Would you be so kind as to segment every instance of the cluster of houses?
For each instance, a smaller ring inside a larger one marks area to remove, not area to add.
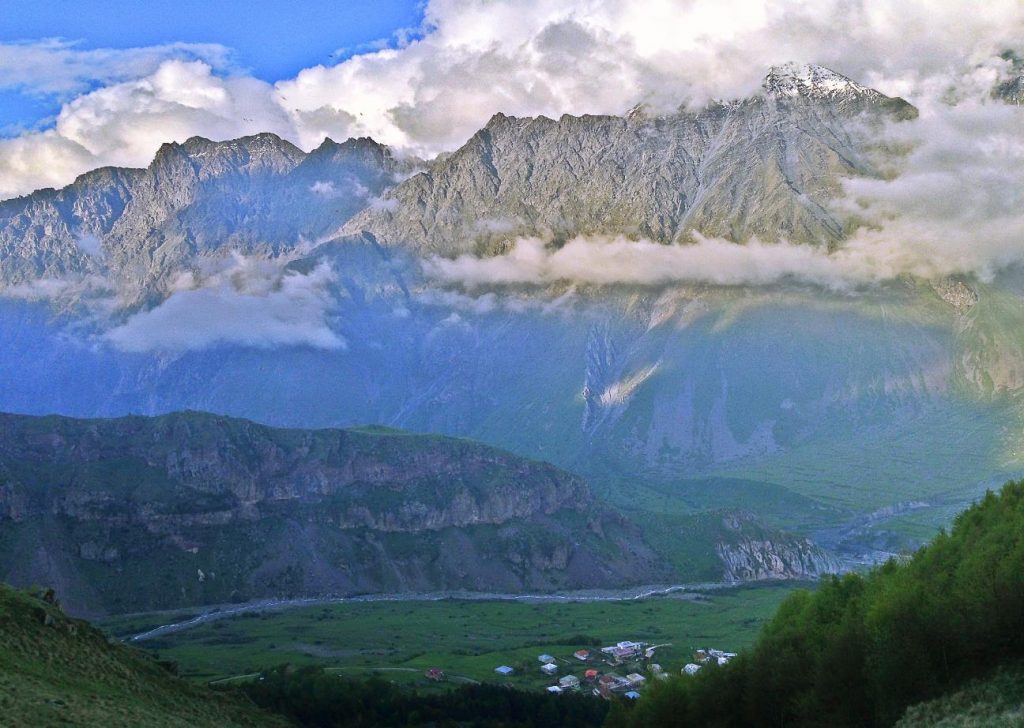
[[[571,659],[561,659],[545,653],[538,656],[539,670],[546,677],[557,678],[557,682],[547,687],[547,692],[554,694],[589,688],[594,694],[609,699],[617,694],[629,699],[637,699],[648,678],[636,671],[621,675],[616,672],[598,669],[598,665],[615,667],[629,663],[639,663],[653,656],[655,649],[642,642],[623,641],[596,651],[581,649],[574,652]],[[647,665],[647,673],[656,679],[664,679],[668,676],[657,663]],[[515,671],[511,666],[503,665],[496,668],[495,672],[504,677],[512,675]],[[575,666],[586,666],[582,676],[570,673]],[[570,671],[559,678],[559,672]],[[559,662],[566,663],[560,667]]]
[[[728,664],[732,659],[736,657],[736,653],[726,652],[715,649],[697,649],[693,655],[693,662],[687,664],[682,668],[681,673],[687,675],[694,675],[705,665],[711,663],[721,666]]]
[[[654,655],[656,649],[670,645],[649,645],[643,642],[623,641],[610,646],[601,648],[599,652],[583,649],[575,650],[571,659],[557,658],[547,653],[537,656],[540,672],[546,677],[557,678],[557,682],[546,687],[547,693],[556,694],[589,688],[594,695],[610,699],[615,696],[621,696],[627,699],[638,699],[648,679],[637,670],[645,670],[650,677],[657,680],[667,679],[668,675],[658,663],[648,662]],[[727,665],[737,654],[712,648],[695,650],[692,660],[681,669],[681,674],[694,675],[707,664]],[[445,673],[438,668],[431,668],[424,674],[428,679],[440,681],[445,679]],[[614,671],[604,671],[598,666],[616,667],[627,664],[635,671],[622,675]],[[511,677],[516,670],[507,664],[495,667],[495,672],[503,677]],[[573,667],[579,667],[579,663],[586,667],[581,676],[572,673]],[[569,673],[558,677],[563,670]],[[558,662],[565,663],[561,668]]]

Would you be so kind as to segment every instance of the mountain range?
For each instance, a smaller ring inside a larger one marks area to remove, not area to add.
[[[739,577],[758,572],[737,548],[709,558],[720,538],[690,524],[756,511],[763,527],[811,538],[851,564],[879,558],[919,543],[991,483],[1024,469],[1017,447],[1023,419],[1017,395],[1024,383],[1024,279],[1010,271],[986,281],[967,276],[927,280],[909,276],[841,294],[787,279],[770,285],[526,283],[440,280],[431,272],[438,262],[501,261],[521,240],[537,238],[551,252],[577,236],[611,236],[680,248],[701,237],[839,251],[857,224],[836,202],[850,178],[884,179],[900,151],[883,142],[888,126],[913,123],[915,108],[821,67],[784,66],[770,71],[758,95],[664,115],[640,106],[621,116],[515,118],[498,113],[460,148],[431,160],[406,159],[369,139],[327,141],[308,154],[270,133],[220,143],[198,138],[163,146],[147,169],[96,169],[67,187],[0,202],[0,410],[90,418],[200,410],[296,429],[350,427],[364,423],[469,438],[585,476],[597,505],[649,526],[639,540],[670,561],[707,560]],[[366,589],[429,585],[405,575],[349,584]],[[511,587],[554,587],[557,579],[516,577]],[[32,517],[63,512],[57,501],[42,501]]]

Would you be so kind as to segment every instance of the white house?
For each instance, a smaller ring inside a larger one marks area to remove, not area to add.
[[[646,682],[646,678],[638,673],[629,673],[626,677],[631,687],[642,687]]]
[[[580,683],[579,678],[574,675],[565,675],[559,681],[559,686],[563,689],[575,689],[579,687]]]
[[[549,663],[542,665],[540,669],[544,674],[549,675],[555,675],[558,671],[558,667],[553,663]]]

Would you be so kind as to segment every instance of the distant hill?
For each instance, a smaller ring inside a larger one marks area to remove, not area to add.
[[[281,430],[234,418],[187,412],[162,416],[98,420],[0,415],[0,575],[16,584],[44,583],[53,586],[72,609],[85,613],[123,612],[271,597],[453,589],[506,591],[590,588],[659,582],[671,573],[634,525],[595,503],[584,480],[546,463],[532,461],[472,441],[376,428],[344,430]]]
[[[69,618],[54,604],[0,583],[0,724],[7,726],[36,726],[40,728],[59,725],[140,728],[151,726],[189,728],[232,728],[288,725],[284,721],[265,714],[237,695],[216,692],[178,678],[146,654],[113,642],[86,622]]]

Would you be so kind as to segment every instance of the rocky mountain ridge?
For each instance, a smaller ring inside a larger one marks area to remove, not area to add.
[[[584,480],[546,463],[527,460],[471,441],[413,434],[378,427],[343,430],[282,430],[232,418],[189,412],[152,418],[132,417],[98,420],[0,415],[0,577],[17,584],[47,583],[59,588],[73,610],[90,613],[134,611],[262,597],[465,589],[504,592],[606,588],[677,581],[684,578],[807,578],[839,565],[825,558],[810,559],[818,550],[800,538],[763,526],[750,517],[729,520],[728,528],[712,528],[704,537],[717,540],[721,566],[702,571],[677,572],[670,555],[651,546],[644,529],[596,500]],[[772,566],[751,576],[736,569],[733,551],[742,547],[746,556]],[[801,559],[777,558],[798,550]]]
[[[772,68],[762,93],[745,100],[715,103],[702,110],[651,117],[646,114],[519,119],[498,113],[461,148],[428,164],[396,156],[370,139],[351,139],[339,145],[330,139],[308,154],[271,133],[217,143],[196,137],[179,144],[164,144],[146,170],[106,168],[87,173],[65,188],[0,202],[0,284],[14,285],[69,276],[98,275],[119,290],[129,306],[148,305],[167,295],[177,275],[229,250],[268,258],[338,234],[372,234],[380,242],[424,253],[496,252],[518,235],[540,235],[558,240],[577,234],[621,234],[682,243],[694,232],[741,242],[753,236],[832,246],[843,239],[845,220],[829,207],[844,175],[877,175],[869,130],[888,120],[914,117],[916,110],[902,99],[890,98],[818,66]]]
[[[86,174],[61,190],[44,189],[23,197],[0,202],[0,280],[9,285],[73,275],[101,275],[135,301],[137,296],[162,297],[175,274],[195,266],[204,255],[223,256],[226,250],[271,257],[331,234],[353,213],[366,206],[416,164],[396,159],[388,149],[368,139],[351,139],[339,145],[329,139],[308,154],[273,134],[266,133],[221,143],[194,136],[183,143],[163,144],[147,169],[102,168]]]
[[[127,418],[87,422],[54,417],[41,420],[1,414],[0,460],[12,479],[0,487],[0,516],[16,522],[47,514],[87,521],[108,518],[114,511],[127,522],[137,519],[166,520],[169,527],[201,522],[222,524],[259,519],[260,509],[287,502],[332,505],[331,522],[339,528],[367,527],[375,530],[413,532],[505,522],[566,509],[584,511],[593,501],[584,481],[550,465],[532,462],[469,441],[419,437],[381,428],[363,430],[277,431],[242,420],[228,420],[198,413],[154,418]],[[107,481],[104,474],[111,460],[132,463],[141,480],[159,476],[171,491],[140,497],[130,484]],[[69,480],[37,489],[16,474],[41,462],[62,462]],[[198,515],[181,512],[180,507],[202,502]]]
[[[577,235],[627,235],[667,242],[685,242],[691,232],[742,242],[753,236],[769,241],[786,240],[825,245],[836,245],[844,236],[844,220],[828,207],[843,176],[878,174],[872,159],[869,130],[886,120],[913,118],[917,110],[902,99],[890,98],[819,66],[772,68],[762,94],[741,101],[717,103],[699,111],[656,116],[633,112],[625,117],[603,116],[515,118],[498,113],[460,149],[383,195],[394,204],[361,211],[345,225],[346,232],[370,231],[379,241],[440,255],[501,250],[502,242],[519,235],[538,235],[558,240]]]

